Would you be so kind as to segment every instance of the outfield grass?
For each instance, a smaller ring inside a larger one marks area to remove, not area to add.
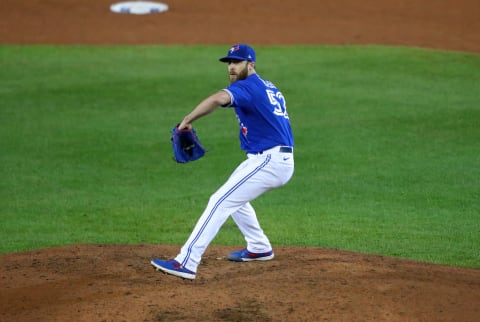
[[[244,156],[239,149],[236,120],[231,109],[221,110],[196,122],[196,129],[208,152],[206,157],[191,164],[179,165],[173,162],[169,138],[172,127],[204,97],[227,85],[226,66],[216,61],[225,51],[224,46],[59,47],[51,46],[1,46],[0,51],[1,86],[0,91],[0,175],[0,252],[4,253],[73,243],[159,243],[181,245],[187,237],[211,194],[227,177]],[[258,72],[278,85],[286,97],[296,139],[296,173],[288,185],[265,195],[253,202],[261,223],[274,245],[300,245],[336,248],[459,266],[480,267],[480,55],[401,48],[369,47],[261,47],[257,48]],[[230,219],[213,242],[222,245],[241,245],[244,239]]]

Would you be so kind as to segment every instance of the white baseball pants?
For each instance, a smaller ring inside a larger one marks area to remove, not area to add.
[[[257,253],[262,253],[272,250],[271,244],[259,224],[255,211],[250,202],[265,192],[283,185],[287,183],[293,175],[294,169],[293,153],[280,152],[278,146],[258,154],[247,154],[247,159],[238,166],[224,185],[215,192],[210,198],[207,206],[197,223],[188,239],[175,259],[189,270],[196,272],[202,256],[207,247],[214,238],[225,221],[231,216],[244,236],[247,243],[248,250]]]

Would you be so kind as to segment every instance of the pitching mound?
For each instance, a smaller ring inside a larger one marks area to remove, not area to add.
[[[276,260],[266,262],[235,263],[225,260],[225,255],[235,248],[209,247],[195,281],[189,281],[155,271],[148,263],[152,257],[169,258],[178,252],[179,247],[146,245],[130,246],[77,245],[0,256],[1,295],[0,320],[5,321],[322,321],[380,321],[475,321],[480,315],[480,270],[434,265],[384,257],[318,248],[285,247],[276,248]]]

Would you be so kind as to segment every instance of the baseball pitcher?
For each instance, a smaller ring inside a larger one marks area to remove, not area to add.
[[[228,260],[239,262],[252,261],[264,261],[274,259],[274,254],[270,242],[259,224],[255,211],[250,202],[265,192],[286,184],[294,173],[294,161],[293,152],[294,140],[287,111],[285,97],[273,83],[260,77],[256,72],[256,55],[253,48],[245,44],[237,44],[232,46],[220,61],[227,64],[230,83],[228,87],[208,97],[198,104],[182,121],[178,126],[179,130],[192,129],[192,122],[220,108],[234,108],[239,126],[240,148],[246,152],[246,159],[234,171],[226,182],[213,194],[189,237],[176,257],[167,261],[154,259],[150,262],[156,269],[186,279],[195,279],[202,255],[227,219],[231,216],[244,236],[246,243],[246,248],[231,253],[227,256]]]

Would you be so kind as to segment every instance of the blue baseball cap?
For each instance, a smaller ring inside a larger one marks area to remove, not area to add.
[[[228,51],[227,56],[223,57],[219,59],[221,62],[227,62],[232,59],[241,60],[245,60],[250,62],[254,62],[256,61],[256,57],[255,52],[253,48],[245,44],[234,44]]]

